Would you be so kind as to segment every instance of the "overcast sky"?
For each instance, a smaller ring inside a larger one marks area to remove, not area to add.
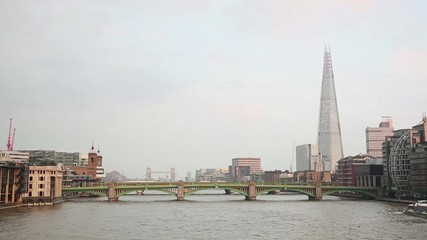
[[[396,128],[408,128],[420,122],[422,113],[426,112],[427,60],[427,1],[286,1],[278,0],[248,1],[159,0],[141,1],[84,0],[0,1],[0,149],[6,149],[9,119],[13,118],[16,131],[15,149],[39,149],[88,153],[93,139],[100,146],[106,171],[117,170],[132,178],[143,178],[148,165],[154,170],[167,170],[174,166],[180,178],[184,178],[187,171],[203,168],[226,168],[234,157],[261,157],[263,170],[290,169],[293,144],[316,143],[324,49],[327,44],[331,49],[345,156],[365,153],[365,127],[378,127],[382,115],[392,115]]]

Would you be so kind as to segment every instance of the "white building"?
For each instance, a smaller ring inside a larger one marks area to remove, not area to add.
[[[387,116],[388,117],[382,117],[385,119],[380,123],[378,128],[375,128],[367,127],[365,131],[366,133],[366,148],[367,154],[373,156],[377,158],[382,158],[382,145],[386,138],[387,137],[393,136],[393,131],[394,131],[392,118]]]
[[[29,160],[29,154],[24,152],[14,151],[4,151],[0,150],[0,161],[7,161],[24,162],[28,162]]]

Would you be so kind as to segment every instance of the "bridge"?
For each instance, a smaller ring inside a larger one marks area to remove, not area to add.
[[[237,183],[215,182],[204,183],[198,182],[189,182],[177,181],[179,182],[159,183],[154,182],[138,183],[130,183],[117,184],[111,183],[105,185],[86,187],[65,187],[61,190],[63,196],[75,193],[90,193],[109,198],[108,201],[118,201],[119,197],[132,192],[150,190],[154,190],[164,192],[176,196],[177,200],[182,201],[187,196],[199,191],[211,189],[224,189],[226,193],[235,192],[245,196],[245,200],[255,200],[258,195],[274,191],[287,191],[298,192],[307,195],[310,200],[321,200],[323,196],[341,192],[355,192],[369,198],[374,199],[381,196],[381,189],[373,187],[336,186],[326,185],[323,186],[319,183],[312,185],[290,184],[256,184],[253,180],[246,183]]]

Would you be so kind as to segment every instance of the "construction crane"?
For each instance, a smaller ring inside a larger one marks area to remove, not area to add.
[[[14,145],[15,137],[16,129],[14,128],[12,139],[11,147],[11,151],[15,150],[14,149]]]
[[[8,136],[7,149],[9,151],[13,151],[14,146],[14,142],[15,138],[16,129],[13,130],[13,135],[11,140],[12,130],[12,118],[10,118],[9,132]]]

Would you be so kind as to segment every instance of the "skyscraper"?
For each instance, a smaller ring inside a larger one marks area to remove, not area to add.
[[[318,154],[319,152],[317,146],[312,144],[303,144],[305,145],[300,145],[296,146],[296,171],[315,170],[315,164],[317,160],[318,162]]]
[[[331,55],[330,50],[325,47],[324,58],[323,73],[321,94],[320,107],[317,143],[319,152],[322,157],[325,171],[334,171],[336,164],[343,156],[343,152],[340,126],[337,102],[332,65]]]

